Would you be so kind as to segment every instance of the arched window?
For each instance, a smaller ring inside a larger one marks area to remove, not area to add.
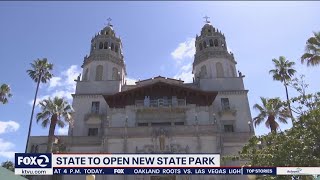
[[[199,49],[201,52],[202,48],[203,48],[201,43],[199,43]]]
[[[211,38],[209,41],[210,47],[213,47],[213,40]]]
[[[99,44],[99,49],[103,49],[103,43],[101,41]]]
[[[104,49],[108,49],[108,42],[105,42],[104,45]]]
[[[112,52],[114,49],[114,45],[115,44],[111,43],[111,48]]]
[[[224,72],[223,68],[222,63],[218,62],[216,64],[216,69],[217,77],[224,77]]]
[[[96,75],[95,80],[97,81],[101,81],[102,80],[103,70],[103,66],[102,65],[98,65],[96,68]]]
[[[119,49],[117,44],[116,46],[115,44],[115,52],[118,52],[118,48]]]
[[[93,49],[96,49],[96,44],[94,44]]]
[[[112,70],[112,80],[120,80],[120,75],[119,71],[115,66]]]
[[[87,68],[84,73],[83,79],[81,80],[86,81],[88,80],[88,68]]]
[[[233,77],[237,76],[235,75],[235,71],[232,65],[230,65],[231,75]]]
[[[200,77],[203,78],[207,77],[207,69],[205,65],[203,65],[200,70]]]
[[[203,48],[206,48],[207,46],[206,42],[204,40],[203,44]]]
[[[219,44],[217,39],[215,39],[214,42],[214,46],[217,47],[218,47]]]

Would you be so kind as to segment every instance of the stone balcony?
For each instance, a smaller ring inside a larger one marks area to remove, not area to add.
[[[107,116],[106,113],[101,113],[89,112],[85,114],[84,119],[85,120],[87,120],[91,118],[97,118],[101,119],[101,120]]]
[[[184,99],[169,99],[159,98],[161,99],[147,100],[149,101],[143,100],[136,100],[135,102],[135,106],[138,107],[169,107],[186,106],[186,100]]]
[[[105,113],[100,112],[100,113],[93,112],[89,112],[87,113],[86,113],[84,117],[84,121],[88,124],[99,124],[103,121],[107,119],[107,114]]]
[[[229,133],[220,131],[216,125],[199,125],[197,130],[196,126],[192,125],[187,126],[180,126],[152,127],[148,126],[144,127],[131,127],[133,128],[128,127],[125,135],[125,128],[105,128],[105,137],[112,138],[124,138],[125,136],[129,138],[136,138],[153,137],[156,132],[163,128],[167,132],[169,137],[178,136],[184,136],[189,137],[196,136],[198,131],[199,136],[221,136],[221,137],[225,143],[232,143],[247,142],[251,138],[253,134],[249,132],[231,132]]]
[[[232,115],[235,116],[237,112],[236,107],[233,105],[228,105],[230,106],[225,106],[219,107],[218,113],[220,117],[226,114]]]

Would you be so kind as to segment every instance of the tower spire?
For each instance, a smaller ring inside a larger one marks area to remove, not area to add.
[[[107,18],[108,24],[106,25],[111,26],[112,26],[111,22],[112,20],[109,16],[108,20]]]
[[[209,23],[211,22],[207,19],[211,18],[206,15],[205,17],[202,17],[206,20],[204,21],[205,23]]]

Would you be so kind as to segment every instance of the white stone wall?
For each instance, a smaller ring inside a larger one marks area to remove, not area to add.
[[[96,73],[96,68],[98,65],[102,65],[103,67],[103,74],[102,79],[103,81],[108,80],[112,80],[112,70],[114,67],[117,68],[120,73],[120,77],[122,77],[122,79],[125,79],[125,75],[123,66],[106,60],[100,60],[102,61],[96,60],[98,61],[93,61],[88,64],[87,64],[84,66],[82,75],[86,74],[85,73],[86,69],[89,69],[88,74],[88,80],[86,81],[95,81]]]
[[[121,82],[119,81],[108,80],[104,81],[78,81],[76,87],[76,94],[113,94],[121,91]]]
[[[220,62],[222,64],[224,75],[224,77],[235,77],[237,76],[237,72],[236,68],[235,63],[228,59],[224,58],[211,58],[207,60],[200,63],[195,66],[193,70],[193,74],[196,75],[200,73],[201,69],[202,66],[205,65],[207,69],[207,77],[204,78],[217,78],[216,63]],[[231,67],[233,68],[234,72],[234,74],[230,73],[232,72]]]
[[[238,77],[234,77],[230,78],[224,78],[206,79],[200,79],[200,89],[207,91],[221,91],[240,90],[244,90],[244,88],[243,79]]]
[[[220,120],[222,126],[224,123],[224,121],[234,121],[234,128],[236,132],[250,132],[249,126],[248,123],[251,119],[250,109],[246,91],[242,91],[238,92],[219,92],[214,102],[213,103],[214,111],[218,120]],[[229,103],[231,110],[235,109],[236,110],[235,114],[229,113],[223,113],[219,114],[219,111],[221,111],[221,98],[227,98],[229,99]]]
[[[85,122],[85,117],[86,115],[91,113],[92,102],[97,101],[101,102],[100,103],[99,113],[102,114],[106,114],[107,112],[107,108],[108,106],[104,99],[102,95],[78,95],[73,98],[73,102],[72,105],[76,113],[74,113],[73,117],[75,121],[73,130],[72,135],[75,136],[87,136],[88,134],[88,128],[91,127],[96,126],[100,128],[100,122],[98,123],[99,124],[86,121]]]
[[[210,109],[213,107],[198,107],[194,105],[188,105],[188,110],[186,112],[186,119],[187,125],[193,125],[197,122],[195,121],[196,117],[194,116],[197,116],[198,124],[201,125],[206,125],[211,124],[211,120],[212,120],[210,116]]]
[[[70,153],[74,152],[79,153],[100,153],[101,148],[100,144],[99,146],[73,146],[68,149],[70,149]]]
[[[126,106],[125,108],[117,109],[113,109],[113,108],[106,110],[108,111],[109,121],[109,127],[124,127],[126,119],[127,119],[127,126],[130,127],[135,127],[136,125],[136,118],[135,107],[133,106]]]

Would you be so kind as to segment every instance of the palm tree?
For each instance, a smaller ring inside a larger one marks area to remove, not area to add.
[[[12,161],[6,161],[2,163],[1,166],[11,171],[14,171],[14,165]]]
[[[30,76],[32,80],[34,80],[37,84],[36,90],[34,98],[32,110],[30,119],[28,133],[25,151],[27,154],[27,149],[29,141],[31,131],[32,123],[33,116],[36,102],[38,91],[40,83],[47,83],[52,77],[53,76],[51,72],[50,72],[53,68],[53,64],[49,63],[46,58],[41,59],[43,60],[39,59],[35,60],[34,63],[31,63],[31,69],[27,70],[28,75]]]
[[[274,59],[272,60],[275,66],[275,69],[270,70],[269,73],[273,75],[273,80],[279,81],[283,83],[284,85],[286,94],[287,102],[289,108],[292,121],[294,121],[292,113],[291,106],[289,98],[288,90],[287,85],[288,87],[288,82],[291,81],[291,77],[296,73],[296,70],[292,67],[296,64],[295,63],[288,60],[283,56],[280,56],[279,59]]]
[[[8,98],[12,97],[12,94],[9,92],[11,91],[10,86],[6,84],[2,84],[0,87],[0,103],[4,104],[8,103]]]
[[[72,123],[72,119],[71,114],[74,112],[70,104],[62,98],[56,97],[54,97],[54,99],[49,98],[44,100],[39,103],[41,107],[41,111],[37,115],[37,123],[41,122],[42,127],[46,128],[49,124],[48,144],[47,147],[47,151],[48,153],[52,152],[52,148],[54,139],[54,134],[56,126],[57,125],[62,128],[67,124],[65,123]]]
[[[305,52],[301,57],[301,63],[305,63],[303,62],[307,61],[307,66],[315,66],[320,64],[320,31],[318,32],[313,32],[314,36],[309,38],[306,43]]]
[[[258,110],[259,112],[258,116],[253,119],[255,126],[259,125],[260,124],[265,121],[265,123],[266,127],[271,129],[271,132],[276,132],[279,126],[278,122],[275,120],[277,120],[282,123],[287,123],[287,118],[291,116],[287,109],[284,108],[280,98],[269,99],[262,97],[260,97],[262,104],[263,105],[255,104],[253,108]]]

